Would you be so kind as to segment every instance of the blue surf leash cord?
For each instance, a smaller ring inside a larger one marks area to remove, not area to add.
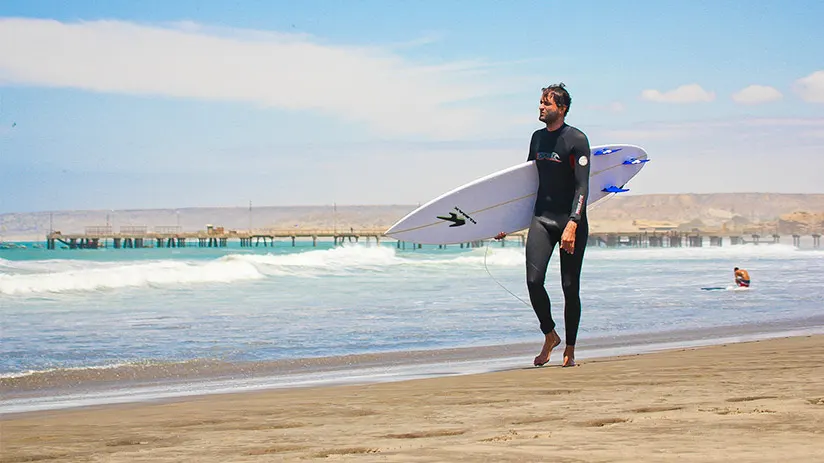
[[[528,307],[532,307],[530,303],[528,303],[507,288],[494,277],[488,268],[487,264],[487,260],[489,248],[489,243],[493,240],[487,240],[485,252],[484,257],[484,267],[487,273],[493,281],[511,295],[520,301]],[[609,200],[616,196],[614,193],[613,193],[597,203],[593,209],[600,207]],[[589,210],[589,206],[587,209]]]

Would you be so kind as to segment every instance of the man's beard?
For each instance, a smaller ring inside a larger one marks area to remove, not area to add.
[[[562,116],[560,111],[548,111],[543,115],[539,115],[539,120],[549,125],[556,123],[560,120]]]

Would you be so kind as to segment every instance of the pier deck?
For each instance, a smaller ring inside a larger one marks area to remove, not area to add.
[[[112,232],[111,227],[87,227],[85,233],[64,234],[58,231],[47,234],[46,240],[48,249],[55,249],[58,242],[70,249],[93,249],[107,247],[121,248],[226,247],[230,241],[239,241],[241,247],[274,246],[276,241],[290,240],[293,247],[298,240],[311,240],[315,247],[320,239],[331,239],[336,244],[347,242],[374,241],[379,244],[382,240],[397,241],[397,248],[406,248],[406,243],[383,235],[385,229],[369,228],[343,230],[339,229],[284,229],[224,230],[220,227],[186,233],[175,227],[157,227],[151,232],[144,226],[136,227],[122,227],[119,233]],[[630,232],[591,232],[588,245],[611,247],[684,247],[721,246],[726,242],[733,245],[750,243],[757,244],[779,244],[781,237],[777,234],[762,236],[756,233],[682,232],[675,231],[659,232]],[[526,243],[527,230],[509,234],[500,244],[504,247],[508,241],[517,240],[522,247]],[[811,233],[814,248],[820,247],[820,233]],[[461,248],[483,246],[484,242],[459,243]],[[793,246],[799,246],[802,235],[792,234]],[[408,243],[419,249],[420,244]]]

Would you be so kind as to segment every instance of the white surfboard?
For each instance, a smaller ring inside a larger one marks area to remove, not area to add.
[[[492,238],[500,232],[512,233],[528,228],[532,219],[538,184],[538,176],[534,161],[529,161],[485,176],[454,189],[417,208],[392,226],[384,235],[403,241],[424,244],[446,244],[463,243]],[[641,147],[620,144],[591,147],[591,160],[588,205],[593,205],[607,196],[625,191],[625,184],[640,171],[648,160],[647,154]]]

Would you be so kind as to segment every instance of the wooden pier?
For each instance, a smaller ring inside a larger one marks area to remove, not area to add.
[[[273,246],[277,240],[290,240],[293,247],[298,239],[311,239],[314,247],[320,239],[332,239],[336,245],[346,241],[359,243],[362,238],[367,242],[373,238],[378,245],[383,236],[384,229],[364,229],[343,231],[331,229],[266,229],[246,231],[228,230],[218,227],[192,232],[183,232],[174,227],[156,227],[150,232],[147,227],[122,227],[119,233],[112,232],[111,227],[87,227],[84,234],[63,234],[59,231],[47,234],[47,249],[55,249],[58,242],[71,249],[96,249],[110,246],[116,249],[127,248],[170,248],[185,247],[218,248],[228,247],[229,241],[238,241],[241,247]]]
[[[590,233],[588,245],[596,245],[608,247],[696,247],[712,246],[717,247],[723,246],[725,242],[731,245],[754,244],[781,244],[781,235],[774,233],[763,236],[759,233],[746,232],[742,233],[728,233],[692,231],[693,232],[668,231],[666,232],[600,232]],[[802,235],[792,234],[792,246],[800,247]],[[820,248],[820,233],[812,233],[813,247]]]
[[[378,245],[383,240],[396,241],[397,249],[420,249],[421,244],[398,241],[383,234],[384,229],[287,229],[225,230],[221,227],[208,226],[206,230],[191,232],[183,232],[177,227],[155,227],[150,232],[147,226],[124,226],[116,233],[108,226],[88,226],[83,234],[63,234],[57,231],[48,234],[46,238],[47,249],[56,249],[58,243],[69,249],[94,249],[110,247],[117,249],[198,247],[203,248],[226,248],[231,241],[238,241],[241,247],[269,247],[280,241],[290,241],[293,247],[298,240],[310,240],[315,247],[319,240],[332,240],[335,245],[346,243],[369,242],[373,240]],[[780,244],[781,236],[775,233],[763,236],[759,233],[713,233],[668,231],[664,232],[632,232],[591,232],[587,246],[611,247],[651,247],[658,248],[723,246],[725,242],[731,245],[746,244]],[[513,241],[522,246],[526,244],[527,230],[509,234],[499,245],[504,246]],[[448,245],[472,248],[485,246],[486,240]],[[820,248],[821,233],[812,233],[813,247]],[[799,247],[802,235],[792,234],[792,244]],[[447,248],[445,244],[438,248]]]

